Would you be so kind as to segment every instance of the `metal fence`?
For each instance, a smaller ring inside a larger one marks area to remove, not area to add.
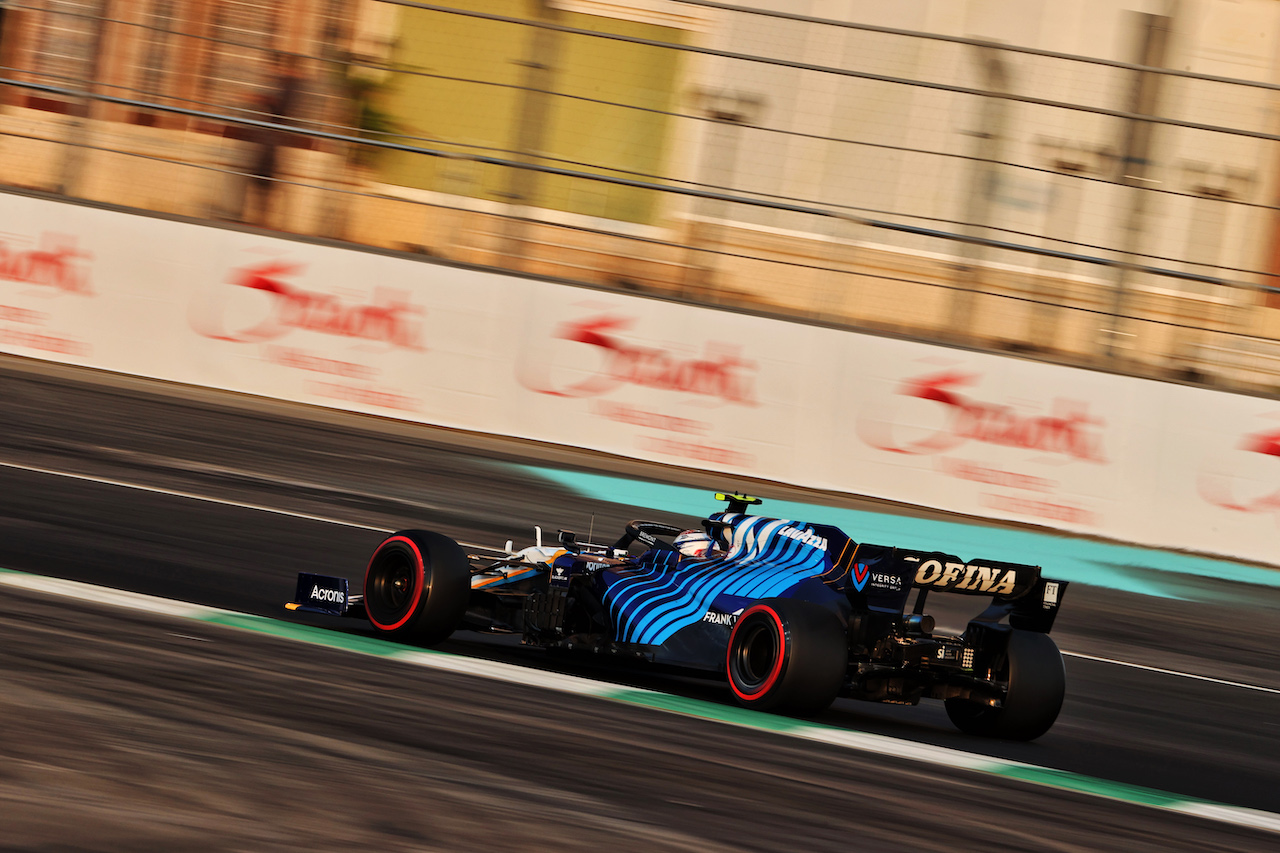
[[[432,255],[440,259],[1136,373],[1271,394],[1280,393],[1280,293],[1275,288],[1278,111],[1274,37],[1241,46],[1194,2],[1171,3],[1166,17],[1122,12],[1088,25],[1117,49],[1105,60],[985,41],[684,0],[628,6],[580,0],[454,0],[446,5],[337,0],[12,0],[0,19],[0,180],[14,187]]]

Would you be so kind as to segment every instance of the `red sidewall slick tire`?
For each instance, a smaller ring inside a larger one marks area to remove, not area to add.
[[[776,610],[768,604],[757,604],[748,609],[735,623],[728,646],[727,670],[730,687],[741,704],[757,707],[769,707],[768,699],[772,696],[776,704],[776,693],[773,689],[784,670],[789,650],[786,638],[786,630]]]
[[[453,539],[429,531],[410,530],[397,532],[383,541],[374,552],[366,569],[363,586],[366,613],[375,630],[396,638],[426,645],[442,641],[457,628],[465,613],[470,593],[470,568],[465,554]]]
[[[745,707],[801,715],[819,713],[827,708],[838,694],[846,673],[848,659],[846,634],[835,614],[817,604],[795,599],[767,599],[749,607],[736,622],[728,646],[726,668],[729,684],[737,702]]]
[[[425,561],[417,544],[408,536],[397,534],[383,541],[374,553],[366,570],[363,590],[366,602],[377,602],[377,606],[367,606],[369,621],[380,631],[393,632],[402,628],[416,615],[426,577]]]

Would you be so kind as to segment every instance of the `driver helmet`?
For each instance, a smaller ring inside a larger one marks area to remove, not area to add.
[[[685,530],[674,538],[673,543],[677,550],[684,556],[699,558],[709,556],[718,547],[713,539],[703,531],[697,530]]]

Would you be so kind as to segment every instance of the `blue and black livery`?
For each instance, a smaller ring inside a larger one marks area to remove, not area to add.
[[[1018,739],[1040,737],[1056,719],[1066,687],[1061,655],[1048,635],[1068,584],[1044,578],[1036,566],[989,560],[962,561],[953,555],[856,542],[837,527],[748,514],[758,499],[736,494],[720,495],[729,505],[701,522],[716,546],[698,555],[684,555],[670,542],[682,529],[656,521],[631,521],[612,545],[579,543],[573,533],[561,530],[558,545],[470,556],[453,540],[424,530],[401,531],[383,540],[366,568],[362,594],[347,595],[345,579],[301,575],[293,609],[364,616],[379,632],[417,643],[436,643],[457,630],[518,634],[527,645],[600,653],[618,661],[642,662],[726,679],[736,701],[748,707],[800,714],[821,712],[838,696],[910,705],[926,698],[944,700],[950,718],[965,732]],[[958,633],[938,632],[926,610],[929,595],[935,590],[988,597],[991,602]]]

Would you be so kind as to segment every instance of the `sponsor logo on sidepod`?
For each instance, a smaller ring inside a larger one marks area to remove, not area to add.
[[[870,575],[869,568],[866,564],[858,563],[853,568],[852,573],[855,589],[860,592],[863,590]]]
[[[732,627],[743,612],[744,608],[740,608],[732,613],[724,613],[708,610],[704,616],[702,621],[715,625],[722,626]]]
[[[822,537],[811,531],[803,531],[791,526],[785,526],[779,532],[781,536],[798,541],[802,543],[819,549],[826,550],[828,546],[828,542],[826,538]]]
[[[871,584],[876,588],[894,592],[900,592],[902,588],[902,578],[896,574],[880,573],[871,573]]]

